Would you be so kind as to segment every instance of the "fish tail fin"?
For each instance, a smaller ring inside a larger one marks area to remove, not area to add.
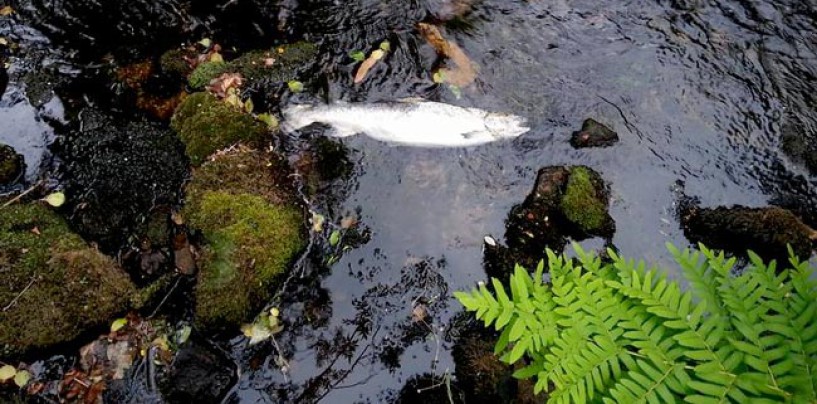
[[[309,105],[301,104],[296,105],[292,105],[283,110],[282,114],[284,121],[281,126],[284,131],[290,133],[298,130],[315,122],[306,112],[310,111],[313,107]]]

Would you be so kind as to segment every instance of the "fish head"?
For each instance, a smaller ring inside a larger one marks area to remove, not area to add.
[[[528,131],[530,128],[525,125],[526,123],[524,118],[512,114],[504,113],[488,113],[485,117],[485,127],[496,139],[509,138],[515,138]]]

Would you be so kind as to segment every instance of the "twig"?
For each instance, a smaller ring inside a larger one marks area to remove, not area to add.
[[[160,302],[151,314],[151,315],[147,317],[148,319],[152,318],[156,315],[158,311],[163,305],[169,297],[175,290],[179,283],[182,278],[177,276],[175,284],[174,282],[174,284],[165,296]]]
[[[2,309],[2,312],[6,312],[8,310],[13,306],[14,306],[19,299],[33,284],[36,280],[36,277],[32,277],[30,281],[26,287],[7,305]]]
[[[30,193],[41,185],[42,185],[43,181],[38,181],[38,182],[34,184],[23,192],[17,196],[3,204],[2,207],[6,207],[18,201],[26,195]]]

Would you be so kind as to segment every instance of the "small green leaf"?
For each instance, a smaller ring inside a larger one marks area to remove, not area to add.
[[[14,382],[18,387],[22,388],[29,382],[31,378],[31,374],[26,370],[19,370],[14,377]]]
[[[299,93],[303,91],[304,90],[304,86],[302,82],[296,80],[292,80],[287,83],[288,87],[291,91],[295,93]]]
[[[185,325],[177,331],[177,336],[176,340],[179,345],[184,344],[189,338],[191,334],[192,329],[189,325]]]
[[[362,62],[366,57],[364,52],[359,50],[355,51],[353,51],[349,53],[349,57],[352,59],[357,62]]]
[[[387,40],[385,40],[380,43],[379,47],[382,51],[387,52],[391,50],[391,46],[389,41]]]
[[[212,43],[211,39],[207,38],[203,38],[197,43],[199,44],[206,48],[209,48],[212,44]]]
[[[10,365],[5,365],[1,367],[0,368],[0,382],[5,382],[11,379],[16,375],[17,371],[15,367]]]
[[[279,122],[277,118],[272,115],[268,113],[264,113],[257,115],[256,119],[257,119],[261,122],[266,124],[268,128],[273,129],[278,127],[279,126]]]
[[[117,319],[112,323],[110,328],[112,332],[114,332],[118,331],[128,324],[128,320],[125,318],[121,318]]]
[[[341,233],[339,230],[335,230],[330,234],[329,241],[330,245],[334,247],[335,246],[340,242]]]
[[[65,195],[61,192],[56,192],[51,194],[50,194],[44,198],[44,201],[53,207],[57,208],[61,206],[65,203],[66,199]]]
[[[244,102],[244,107],[246,112],[251,114],[254,108],[254,104],[251,99],[248,99],[248,100]]]

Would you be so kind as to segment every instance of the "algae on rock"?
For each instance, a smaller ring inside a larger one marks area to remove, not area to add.
[[[276,165],[279,160],[273,155],[258,151],[240,149],[217,155],[195,171],[191,182],[187,187],[187,201],[183,213],[189,227],[201,231],[205,243],[198,263],[200,268],[196,290],[196,322],[205,329],[237,325],[251,317],[256,309],[270,298],[277,278],[284,273],[288,266],[305,244],[303,229],[303,211],[296,203],[291,188],[285,182],[285,166]]]
[[[252,143],[261,139],[267,130],[264,124],[256,120],[251,116],[205,92],[189,95],[178,107],[171,121],[171,126],[179,135],[184,144],[188,156],[194,165],[201,164],[205,159],[216,151],[238,142]]]
[[[112,260],[89,246],[77,235],[71,232],[63,219],[42,205],[14,205],[0,209],[0,272],[4,276],[0,287],[0,303],[4,308],[0,313],[0,355],[17,355],[71,340],[89,327],[107,322],[111,316],[127,308],[131,300],[136,298],[136,289],[125,272]]]

